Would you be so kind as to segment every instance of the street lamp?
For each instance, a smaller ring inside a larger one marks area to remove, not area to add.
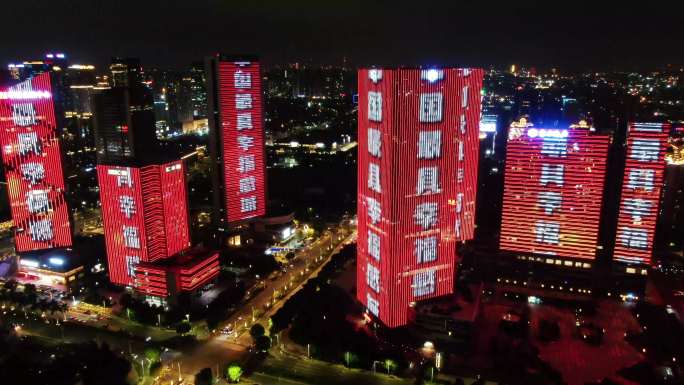
[[[190,314],[186,314],[185,316],[188,323],[189,321],[190,323]]]

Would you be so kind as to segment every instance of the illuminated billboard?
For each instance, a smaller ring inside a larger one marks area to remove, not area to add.
[[[556,129],[536,128],[523,122],[512,126],[508,137],[500,244],[500,248],[507,251],[573,258],[595,259],[609,142],[608,135],[595,135],[584,129]]]
[[[69,212],[65,200],[65,186],[55,112],[49,73],[44,73],[0,91],[0,138],[9,199],[15,231],[15,243],[17,252],[24,252],[50,248],[71,246],[72,240]]]
[[[670,124],[658,123],[631,123],[628,128],[626,153],[626,160],[618,218],[618,222],[614,253],[614,259],[624,262],[650,264],[653,250],[653,241],[657,218],[665,167],[665,155],[670,128]]]
[[[114,283],[122,285],[132,285],[136,266],[140,262],[150,262],[166,258],[187,249],[190,244],[189,230],[187,222],[187,202],[184,171],[182,160],[169,163],[139,167],[132,167],[101,165],[97,166],[110,279]]]
[[[263,116],[260,69],[259,63],[255,61],[234,61],[218,60],[217,104],[219,112],[219,123],[217,129],[221,131],[220,135],[221,141],[219,150],[222,158],[226,213],[228,222],[234,222],[265,215],[265,170]]]
[[[407,324],[410,303],[452,293],[456,256],[456,241],[472,238],[473,229],[479,143],[480,94],[483,70],[446,68],[442,69],[359,69],[358,156],[358,188],[357,299],[389,328]]]

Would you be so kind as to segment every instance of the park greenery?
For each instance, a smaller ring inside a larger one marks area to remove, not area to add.
[[[348,366],[369,369],[373,367],[374,362],[391,359],[394,364],[392,369],[405,368],[408,364],[401,350],[386,344],[381,344],[368,325],[350,322],[348,317],[361,320],[363,310],[350,294],[332,283],[332,279],[341,271],[345,264],[353,260],[356,251],[353,244],[342,249],[321,271],[317,277],[309,280],[298,293],[293,296],[272,318],[271,335],[289,328],[289,335],[292,340],[302,346],[309,346],[311,356],[327,361],[343,363]]]
[[[84,343],[66,343],[55,345],[45,343],[32,338],[18,336],[10,325],[0,323],[0,383],[7,384],[37,385],[58,384],[109,385],[126,385],[130,383],[132,373],[132,366],[127,360],[114,351],[105,343],[98,344],[94,342]]]

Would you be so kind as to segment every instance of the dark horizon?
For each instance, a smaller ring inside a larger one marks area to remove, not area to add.
[[[681,29],[684,19],[679,5],[663,7],[667,15],[655,15],[633,6],[622,5],[617,10],[605,5],[584,6],[575,3],[555,9],[543,2],[531,1],[516,5],[424,1],[422,9],[416,11],[410,1],[395,1],[391,7],[360,1],[318,3],[306,0],[293,5],[269,0],[236,5],[223,1],[186,2],[178,1],[72,1],[68,4],[39,0],[28,3],[4,5],[5,21],[0,28],[5,41],[0,49],[0,64],[40,58],[47,52],[63,52],[78,62],[94,64],[100,68],[107,64],[112,56],[139,57],[145,67],[182,69],[214,52],[257,54],[266,65],[310,61],[317,64],[340,64],[345,59],[352,65],[449,65],[479,67],[506,67],[513,63],[543,70],[558,68],[561,72],[655,70],[671,65],[676,69],[684,65],[684,34]]]

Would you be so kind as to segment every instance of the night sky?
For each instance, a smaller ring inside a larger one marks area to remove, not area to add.
[[[144,65],[180,68],[213,52],[259,54],[267,64],[310,60],[316,63],[341,63],[344,56],[353,65],[384,64],[392,65],[443,64],[470,66],[505,66],[515,62],[543,69],[557,67],[563,70],[608,70],[657,69],[669,64],[684,66],[684,11],[681,5],[658,5],[657,1],[641,2],[637,7],[618,1],[619,6],[596,8],[602,1],[585,2],[569,1],[513,1],[497,5],[497,1],[405,1],[261,0],[232,1],[116,0],[4,0],[0,11],[3,15],[0,27],[0,64],[40,57],[47,51],[64,51],[75,61],[104,65],[114,55],[140,57]]]

